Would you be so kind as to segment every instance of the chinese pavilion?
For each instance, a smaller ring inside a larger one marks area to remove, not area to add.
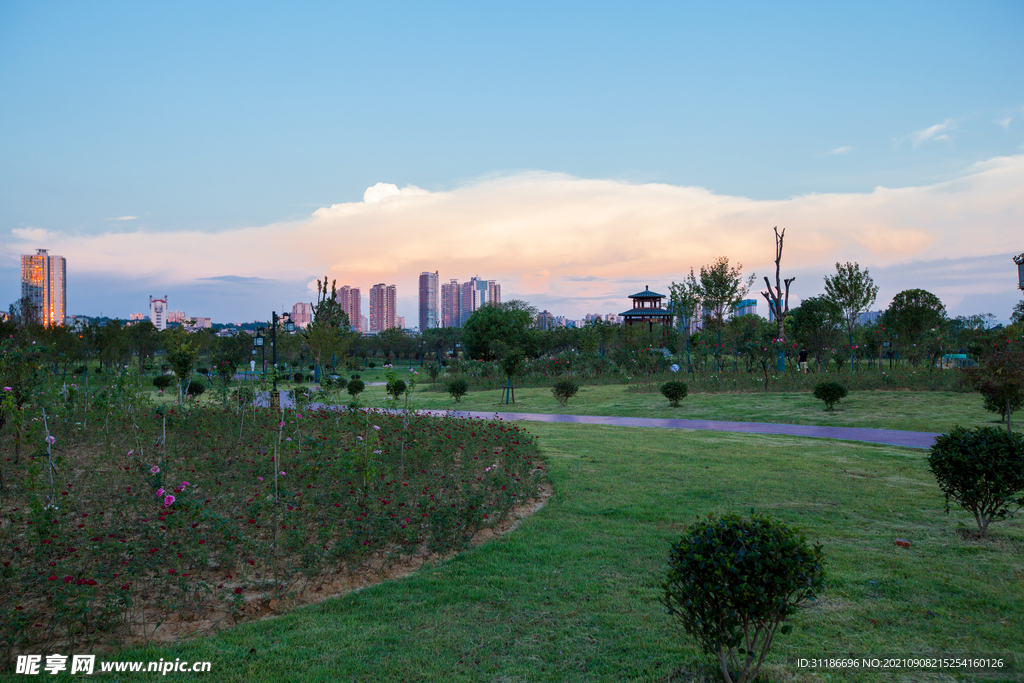
[[[649,329],[653,330],[653,324],[657,323],[672,326],[673,314],[662,308],[662,301],[665,295],[650,291],[649,286],[645,290],[629,297],[633,303],[632,309],[620,314],[625,325],[649,323]]]

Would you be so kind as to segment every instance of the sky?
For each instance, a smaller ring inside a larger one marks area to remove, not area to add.
[[[417,323],[416,282],[420,271],[437,271],[441,279],[496,278],[505,299],[519,298],[569,318],[626,310],[629,294],[648,286],[659,292],[720,255],[774,280],[774,226],[787,230],[782,274],[795,277],[793,299],[818,295],[837,262],[860,262],[880,284],[879,310],[900,290],[921,287],[940,296],[951,314],[991,313],[1003,321],[1020,298],[1012,256],[1024,248],[1024,2],[778,3],[370,3],[0,2],[0,305],[20,294],[19,255],[42,247],[67,258],[69,314],[123,316],[148,310],[148,296],[169,296],[169,308],[222,322],[260,319],[314,297],[319,276],[364,290],[379,282],[398,285],[399,311],[410,327]]]

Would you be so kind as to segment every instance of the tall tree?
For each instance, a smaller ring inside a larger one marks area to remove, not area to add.
[[[705,323],[709,326],[719,330],[723,327],[726,318],[735,304],[745,296],[757,276],[753,273],[744,281],[741,264],[737,263],[735,267],[730,267],[728,257],[718,257],[710,266],[701,266],[699,281],[695,280],[696,290],[699,296]]]
[[[689,274],[681,283],[672,282],[669,287],[670,297],[669,309],[675,318],[678,326],[681,330],[685,330],[689,334],[693,322],[697,315],[701,304],[700,288],[692,267]]]
[[[322,280],[317,279],[318,297],[317,303],[311,305],[313,309],[313,321],[305,329],[304,336],[318,366],[323,366],[325,361],[345,352],[347,336],[350,328],[350,322],[347,314],[337,300],[336,280],[331,282],[329,292],[327,277]]]
[[[535,337],[532,327],[536,310],[526,302],[513,300],[496,304],[483,306],[473,312],[462,329],[462,343],[468,358],[490,360],[496,359],[499,353],[517,349],[530,355]]]
[[[777,323],[777,339],[785,342],[785,317],[789,312],[788,297],[791,283],[797,278],[794,277],[782,280],[780,274],[781,262],[785,229],[780,233],[776,225],[774,229],[775,234],[776,254],[775,264],[776,268],[776,275],[774,289],[767,276],[763,277],[768,290],[761,294],[767,299],[769,307]]]
[[[879,288],[874,283],[867,268],[862,273],[858,263],[848,262],[844,265],[836,262],[836,275],[825,277],[825,296],[843,311],[847,331],[851,336],[858,316],[867,310],[875,302]]]

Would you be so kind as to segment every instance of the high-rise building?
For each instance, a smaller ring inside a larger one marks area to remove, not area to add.
[[[744,299],[735,304],[733,311],[733,315],[737,316],[757,314],[757,299]]]
[[[312,321],[312,308],[311,303],[299,302],[293,305],[290,320],[299,328],[306,328]]]
[[[500,284],[495,281],[491,280],[487,282],[488,286],[487,303],[492,304],[492,305],[501,303],[501,289]]]
[[[167,306],[167,295],[162,299],[156,299],[150,296],[150,320],[159,331],[165,330],[168,322],[166,318]]]
[[[147,315],[143,313],[132,313],[129,317],[129,321],[135,323],[148,319]]]
[[[457,279],[451,279],[449,283],[441,285],[441,326],[446,327],[461,327],[461,286]]]
[[[186,317],[185,312],[181,311],[166,311],[165,318],[167,323],[173,323],[184,324]]]
[[[349,286],[344,286],[336,291],[336,300],[348,316],[351,327],[355,330],[366,331],[366,326],[361,321],[365,318],[361,314],[361,289]]]
[[[397,316],[396,319],[396,327],[400,328],[401,329],[405,329],[405,317],[403,316]]]
[[[549,311],[545,310],[537,314],[536,323],[537,330],[549,330],[555,328],[555,317]]]
[[[35,307],[38,322],[48,327],[64,324],[66,315],[66,261],[63,256],[49,255],[47,249],[37,249],[36,255],[21,255],[22,273],[22,298],[28,298]]]
[[[369,301],[369,326],[371,332],[379,332],[396,326],[396,309],[397,289],[395,285],[388,285],[380,283],[371,287]]]
[[[419,277],[419,327],[421,332],[438,327],[439,323],[438,288],[439,276],[436,270],[434,273],[422,272]]]
[[[462,283],[461,288],[460,315],[460,326],[464,326],[471,314],[479,307],[480,303],[479,296],[480,292],[477,286],[477,278],[471,278],[468,282]]]

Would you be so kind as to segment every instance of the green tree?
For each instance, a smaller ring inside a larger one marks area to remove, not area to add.
[[[499,351],[507,348],[532,349],[534,343],[533,320],[536,310],[524,301],[513,300],[496,304],[483,306],[472,313],[463,328],[461,338],[467,357],[476,359],[495,360]]]
[[[1015,305],[1011,315],[1011,324],[1016,325],[1024,325],[1024,299]]]
[[[819,368],[826,351],[839,344],[843,318],[842,310],[831,300],[821,295],[803,300],[802,304],[791,312],[791,317],[794,341],[813,355]]]
[[[744,298],[755,279],[756,274],[752,274],[744,281],[742,270],[742,263],[730,268],[728,257],[718,257],[710,266],[701,266],[699,280],[693,279],[692,271],[687,283],[699,296],[706,326],[719,331],[724,326],[726,318],[732,311],[735,303]]]
[[[689,333],[693,322],[699,311],[701,302],[700,288],[692,267],[690,273],[681,283],[672,282],[669,287],[670,297],[669,310],[673,315],[679,328]]]
[[[313,322],[306,327],[303,336],[313,355],[316,365],[323,366],[327,360],[343,355],[351,340],[349,335],[350,323],[348,316],[336,299],[336,281],[332,281],[329,293],[326,275],[323,281],[317,279],[318,297],[317,303],[313,304]]]
[[[129,346],[131,350],[138,358],[139,375],[144,374],[146,361],[154,355],[160,344],[159,332],[153,323],[148,320],[143,320],[131,326],[129,333]]]
[[[833,303],[842,311],[847,331],[851,336],[858,316],[869,309],[876,299],[879,288],[874,283],[866,268],[862,273],[858,264],[848,262],[844,265],[836,262],[836,275],[825,277],[825,297]]]
[[[922,352],[928,350],[923,336],[927,331],[940,329],[946,319],[946,310],[940,299],[932,293],[922,289],[912,289],[899,292],[893,299],[885,314],[885,325],[894,331],[904,353],[916,357],[921,353],[914,353],[914,349],[918,349]]]

